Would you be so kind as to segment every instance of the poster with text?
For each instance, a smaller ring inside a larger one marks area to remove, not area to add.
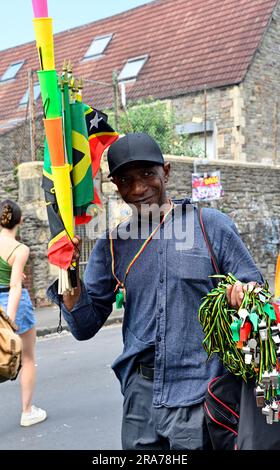
[[[205,201],[209,201],[218,199],[223,196],[223,192],[222,188],[221,181],[220,171],[214,171],[216,172],[204,173],[192,173],[192,202]]]

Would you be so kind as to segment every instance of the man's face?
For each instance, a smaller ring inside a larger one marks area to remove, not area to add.
[[[134,163],[129,163],[119,170],[113,178],[113,182],[117,185],[118,190],[123,200],[128,204],[136,207],[139,214],[141,211],[141,205],[143,211],[143,205],[150,206],[153,204],[159,207],[167,202],[166,191],[166,184],[168,180],[170,169],[170,164],[166,163],[164,166],[151,164],[142,162],[132,162]]]

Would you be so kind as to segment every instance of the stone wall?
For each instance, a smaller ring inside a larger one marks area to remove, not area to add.
[[[216,150],[216,158],[226,160],[236,160],[245,161],[246,157],[242,152],[242,146],[243,140],[241,132],[241,123],[243,124],[241,113],[241,99],[238,85],[229,87],[207,90],[206,120],[214,122],[214,135]],[[196,92],[173,100],[173,107],[177,126],[193,122],[196,123],[200,122],[203,123],[205,118],[205,100],[203,92]],[[236,126],[240,126],[238,132]]]
[[[270,284],[270,288],[274,287],[275,266],[280,247],[280,203],[279,194],[280,166],[270,167],[260,164],[214,161],[207,164],[199,164],[195,160],[181,157],[165,157],[171,161],[172,171],[169,189],[172,196],[179,196],[190,195],[191,187],[191,174],[194,169],[198,172],[203,172],[220,170],[223,189],[225,194],[223,198],[207,204],[228,214],[235,222],[243,240],[253,256],[257,264]]]
[[[193,172],[206,172],[220,170],[223,189],[225,194],[222,199],[201,205],[217,208],[231,217],[236,224],[242,238],[252,255],[256,263],[270,284],[270,287],[273,291],[276,260],[280,249],[280,201],[279,194],[280,166],[271,167],[261,164],[256,164],[222,161],[214,161],[206,163],[202,160],[184,157],[165,156],[165,160],[171,162],[171,176],[168,188],[171,197],[180,198],[191,196],[191,176]],[[103,187],[106,191],[107,197],[111,194],[115,196],[116,192],[105,176],[109,172],[104,162],[103,167]]]
[[[5,170],[7,171],[1,171],[0,174],[0,201],[3,201],[5,199],[10,199],[16,201],[18,200],[18,184],[17,171]]]
[[[11,170],[21,162],[28,161],[31,159],[30,154],[30,143],[29,128],[29,124],[26,120],[26,122],[13,129],[6,133],[0,136],[0,169],[1,173],[4,171]]]
[[[0,173],[11,170],[15,167],[24,162],[28,162],[31,160],[30,139],[30,127],[29,120],[27,119],[16,127],[9,131],[0,135]],[[43,160],[43,143],[44,139],[42,118],[40,115],[35,122],[36,129],[35,136],[36,134],[35,142],[36,156],[37,160]]]

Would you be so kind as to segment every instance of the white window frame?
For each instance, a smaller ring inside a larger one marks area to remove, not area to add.
[[[119,82],[123,82],[131,80],[136,80],[140,72],[143,68],[148,59],[148,55],[142,55],[144,56],[140,56],[128,59],[118,76],[118,80]],[[134,72],[129,73],[129,64],[133,63],[134,62],[140,62],[140,67],[133,73]],[[128,71],[126,73],[125,70],[127,67]]]
[[[22,67],[24,63],[24,60],[10,64],[9,66],[1,77],[0,82],[4,82],[9,81],[15,79],[16,76],[19,71]],[[14,66],[18,66],[15,70],[15,72],[10,76],[13,67],[16,67]]]
[[[28,104],[29,100],[29,89],[28,87],[25,93],[21,99],[19,105],[20,106],[25,106]],[[41,93],[40,88],[40,86],[39,82],[37,83],[35,83],[33,87],[34,99],[35,102],[39,97]]]
[[[85,54],[83,58],[85,60],[91,59],[95,59],[101,57],[103,57],[105,51],[111,41],[113,34],[111,33],[112,34],[108,34],[100,36],[96,36]],[[94,52],[94,46],[96,46],[98,42],[98,41],[102,41],[105,40],[106,38],[107,40],[104,44],[103,48]]]

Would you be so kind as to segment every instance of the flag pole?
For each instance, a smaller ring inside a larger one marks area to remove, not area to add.
[[[31,156],[31,160],[34,161],[36,160],[36,156],[35,137],[35,123],[34,102],[34,86],[33,73],[32,69],[28,69],[28,79],[29,101],[29,110],[30,132],[30,138]]]

